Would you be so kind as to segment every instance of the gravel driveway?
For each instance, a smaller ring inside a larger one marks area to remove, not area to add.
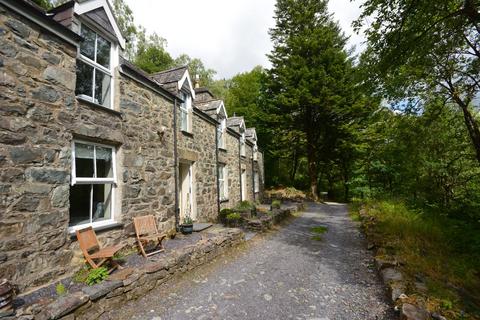
[[[356,320],[379,319],[386,320],[394,318],[391,305],[387,302],[385,290],[375,272],[371,253],[367,251],[364,239],[353,222],[348,218],[346,205],[333,203],[326,204],[309,204],[303,214],[276,232],[262,237],[257,237],[242,248],[236,249],[206,266],[201,267],[154,290],[140,300],[127,304],[123,308],[104,315],[104,319],[147,319],[151,320],[184,319],[266,319]],[[321,240],[311,238],[315,235],[310,229],[315,226],[324,226],[328,228],[327,232],[321,236]]]

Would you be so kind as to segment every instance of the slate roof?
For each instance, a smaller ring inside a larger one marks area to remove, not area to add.
[[[187,66],[180,66],[182,67],[178,67],[171,69],[152,74],[151,76],[159,83],[163,85],[179,82],[182,78],[184,74],[187,69]]]
[[[249,138],[254,138],[256,134],[256,132],[255,128],[247,128],[245,132],[246,137]]]
[[[244,118],[242,117],[238,117],[234,116],[227,119],[227,126],[229,127],[240,126],[243,121],[244,123]]]
[[[222,102],[222,100],[211,100],[209,101],[200,103],[196,103],[195,106],[201,110],[203,111],[212,110],[216,110],[221,106]]]

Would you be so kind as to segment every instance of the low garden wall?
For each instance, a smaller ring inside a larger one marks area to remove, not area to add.
[[[303,209],[303,203],[288,203],[290,204],[283,205],[278,208],[273,208],[262,206],[257,207],[257,216],[255,217],[245,219],[244,227],[248,230],[256,232],[264,232],[273,227],[273,225],[281,222],[287,218],[291,216],[292,213],[297,212]]]
[[[245,241],[245,234],[240,229],[225,229],[213,237],[199,241],[192,245],[169,252],[164,256],[141,266],[141,267],[118,271],[111,276],[112,280],[107,280],[97,285],[85,287],[80,291],[67,294],[46,305],[41,302],[27,307],[22,310],[17,310],[17,316],[11,319],[33,319],[37,320],[58,319],[98,319],[105,311],[122,306],[125,302],[139,298],[177,274],[185,272],[205,263],[225,252],[230,248]],[[123,274],[123,277],[117,276]]]

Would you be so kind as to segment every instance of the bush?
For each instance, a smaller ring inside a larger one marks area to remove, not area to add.
[[[239,212],[253,212],[255,209],[255,205],[252,203],[248,201],[241,201],[234,209],[234,211]]]
[[[109,275],[108,270],[106,267],[100,267],[96,269],[91,269],[85,281],[86,284],[90,286],[96,284],[97,284],[107,279]]]
[[[242,218],[240,214],[238,213],[231,213],[226,216],[226,218],[227,224],[230,226],[238,226]]]
[[[274,209],[280,209],[281,205],[281,201],[279,200],[273,200],[271,204],[271,208]]]
[[[225,208],[227,209],[222,209],[219,214],[218,219],[220,223],[226,223],[227,221],[227,217],[230,213],[231,214],[235,212],[231,209]]]

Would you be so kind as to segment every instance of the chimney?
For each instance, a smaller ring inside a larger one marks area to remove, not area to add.
[[[195,77],[194,84],[194,88],[200,88],[200,83],[199,85],[200,80],[199,82],[200,79],[198,74],[196,74]]]

